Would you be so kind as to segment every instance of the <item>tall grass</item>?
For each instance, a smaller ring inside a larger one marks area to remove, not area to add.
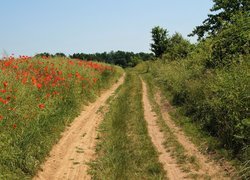
[[[187,116],[208,134],[216,138],[220,143],[219,147],[227,149],[231,157],[237,157],[237,159],[248,162],[250,155],[250,151],[249,147],[250,141],[250,121],[249,116],[250,98],[250,85],[249,70],[250,68],[249,55],[242,57],[242,62],[222,68],[211,69],[207,69],[205,61],[207,56],[203,49],[198,52],[194,52],[189,58],[178,61],[169,61],[165,59],[150,62],[146,65],[149,67],[149,72],[154,79],[163,89],[169,96],[172,104],[178,107]]]
[[[11,59],[0,62],[0,129],[0,179],[29,179],[34,176],[40,165],[48,154],[52,146],[58,139],[65,126],[69,124],[80,111],[83,104],[94,100],[99,94],[101,90],[110,86],[118,78],[121,73],[121,69],[103,64],[60,58],[49,59],[45,58],[32,58],[23,57],[19,59]]]

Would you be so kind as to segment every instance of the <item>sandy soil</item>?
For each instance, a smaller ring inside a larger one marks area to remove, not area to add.
[[[220,164],[214,162],[208,157],[200,152],[196,146],[188,139],[180,128],[176,126],[174,122],[171,119],[168,113],[170,106],[168,102],[164,99],[164,101],[162,101],[162,97],[160,93],[161,92],[158,92],[155,97],[155,98],[157,102],[160,106],[162,115],[167,125],[171,130],[178,141],[184,148],[188,154],[188,155],[196,157],[200,167],[198,174],[203,175],[208,175],[213,179],[230,179],[227,177],[225,177],[226,172],[223,167],[219,165]]]
[[[95,149],[97,133],[96,129],[103,118],[101,114],[97,112],[99,108],[105,105],[105,102],[115,91],[124,81],[124,76],[122,76],[117,83],[113,85],[110,89],[104,92],[95,102],[88,105],[85,109],[72,123],[69,128],[66,129],[58,143],[53,147],[48,158],[42,166],[40,171],[38,173],[34,178],[34,180],[54,180],[69,179],[76,180],[91,179],[91,176],[87,173],[88,167],[86,163],[95,158]]]
[[[167,173],[167,177],[171,180],[176,180],[183,179],[188,175],[181,171],[181,170],[176,162],[176,161],[173,157],[172,159],[170,152],[167,152],[163,144],[165,140],[164,141],[164,136],[163,132],[161,132],[159,127],[157,124],[157,119],[156,115],[152,110],[149,99],[148,100],[147,88],[145,82],[142,81],[143,93],[143,99],[144,113],[144,117],[147,122],[148,130],[149,134],[154,145],[159,153],[159,160],[163,165],[164,169]]]

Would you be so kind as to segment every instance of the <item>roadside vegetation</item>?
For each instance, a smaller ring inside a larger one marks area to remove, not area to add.
[[[156,94],[160,91],[160,87],[157,86],[156,83],[150,73],[143,74],[143,72],[141,75],[146,82],[148,87],[148,91],[149,99],[153,108],[153,110],[157,115],[157,121],[158,125],[161,129],[161,130],[164,134],[165,141],[163,143],[166,149],[166,151],[169,151],[174,158],[175,158],[177,163],[181,168],[181,170],[187,174],[187,177],[196,177],[197,179],[197,175],[192,172],[197,171],[200,169],[199,164],[196,160],[197,159],[193,156],[188,155],[186,151],[183,147],[178,141],[176,137],[168,126],[163,118],[161,110],[161,108],[157,102],[156,101]],[[142,72],[141,70],[145,69],[145,66],[141,65],[137,66],[137,68],[138,72]],[[168,108],[171,109],[171,107]]]
[[[65,128],[78,114],[82,108],[82,105],[94,100],[100,94],[101,90],[107,88],[117,80],[122,73],[122,69],[117,67],[104,64],[60,58],[31,58],[23,56],[18,59],[10,58],[0,62],[0,69],[1,73],[0,80],[0,107],[0,157],[0,179],[30,179],[37,171],[40,165],[48,154],[52,147],[60,137],[60,134]]]
[[[152,144],[147,130],[147,126],[144,117],[142,102],[142,88],[140,79],[136,73],[132,70],[127,70],[127,73],[124,85],[120,89],[115,98],[111,103],[109,111],[106,115],[100,127],[100,141],[97,147],[97,154],[98,158],[91,165],[92,169],[91,173],[93,174],[94,179],[103,179],[103,177],[110,179],[164,179],[164,172],[162,166],[158,161],[158,154]]]
[[[137,53],[118,51],[91,54],[75,53],[68,58],[62,53],[51,54],[45,53],[38,54],[33,58],[22,56],[17,59],[10,57],[0,62],[0,175],[0,179],[31,179],[35,174],[54,144],[59,140],[60,134],[74,119],[79,113],[84,105],[95,100],[102,91],[114,84],[123,73],[123,68],[127,68],[125,81],[113,97],[108,100],[109,108],[99,110],[106,113],[104,119],[99,128],[98,143],[96,150],[97,159],[90,163],[90,173],[94,179],[165,179],[167,174],[159,162],[157,150],[153,145],[149,136],[145,119],[142,101],[142,86],[140,77],[147,82],[149,98],[158,120],[158,124],[164,134],[166,151],[168,150],[181,168],[191,178],[213,178],[206,175],[206,171],[199,173],[202,168],[195,156],[191,153],[180,143],[164,120],[160,105],[156,101],[154,97],[158,90],[169,100],[169,111],[175,124],[179,126],[206,157],[216,160],[217,164],[222,165],[231,178],[250,179],[250,41],[250,7],[249,0],[213,0],[214,4],[209,15],[200,26],[195,27],[190,36],[198,36],[198,43],[192,44],[179,33],[169,34],[168,30],[158,26],[154,27],[151,32],[152,36],[151,53]],[[115,64],[121,66],[108,65],[104,63]],[[237,173],[231,176],[231,171]],[[100,61],[99,63],[88,60]]]
[[[197,35],[200,41],[195,45],[190,43],[182,37],[179,33],[169,36],[168,31],[160,27],[154,27],[151,33],[153,41],[151,48],[157,58],[153,61],[144,63],[144,72],[150,75],[157,86],[159,86],[170,101],[172,105],[177,108],[177,115],[175,112],[175,118],[178,123],[185,127],[188,133],[198,137],[195,139],[200,143],[202,142],[198,140],[199,132],[206,137],[208,143],[207,152],[213,153],[217,150],[225,157],[241,162],[242,168],[238,171],[242,178],[247,178],[250,176],[249,172],[250,158],[250,121],[249,116],[250,98],[250,80],[249,76],[250,64],[249,58],[250,42],[250,20],[249,11],[250,7],[249,2],[244,0],[224,1],[214,0],[214,5],[212,9],[213,14],[206,19],[201,26],[197,26],[194,30],[191,35]],[[197,128],[192,128],[192,123]]]
[[[95,61],[107,63],[111,64],[118,65],[124,68],[129,67],[133,67],[140,63],[141,62],[145,61],[150,60],[154,57],[153,54],[154,53],[150,53],[140,52],[141,53],[128,52],[117,50],[119,51],[114,51],[98,53],[91,54],[81,53],[75,53],[71,55],[68,56],[69,58],[82,60],[89,61]],[[36,54],[36,57],[68,57],[63,53],[58,53],[52,54],[44,52],[45,53],[42,53]]]

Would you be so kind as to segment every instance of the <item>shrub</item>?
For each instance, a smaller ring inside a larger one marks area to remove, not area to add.
[[[160,84],[164,85],[164,89],[172,94],[172,103],[182,107],[186,114],[192,118],[192,120],[200,124],[203,129],[215,137],[217,137],[225,148],[233,150],[235,155],[240,155],[241,150],[249,145],[250,130],[249,121],[250,93],[249,95],[250,83],[249,73],[250,63],[246,60],[241,63],[233,64],[229,67],[214,69],[206,69],[205,66],[206,58],[210,56],[205,53],[206,49],[204,47],[209,46],[211,43],[203,43],[203,45],[198,46],[195,51],[193,51],[189,57],[180,61],[171,61],[165,60],[163,64],[162,61],[151,62],[150,68],[150,72]],[[245,55],[242,59],[249,59],[249,55]],[[202,56],[203,52],[206,56]]]

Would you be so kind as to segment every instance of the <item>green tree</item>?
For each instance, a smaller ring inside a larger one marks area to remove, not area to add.
[[[60,57],[65,57],[67,56],[63,53],[56,53],[55,56]]]
[[[169,55],[171,60],[182,59],[182,58],[186,58],[191,50],[191,44],[188,40],[184,39],[182,35],[181,34],[176,32],[170,39],[170,45],[167,52]]]
[[[230,24],[234,23],[235,19],[232,17],[239,12],[244,12],[248,14],[249,17],[250,7],[250,1],[248,0],[213,0],[214,4],[211,10],[212,13],[213,11],[213,14],[209,14],[207,19],[203,21],[203,24],[199,26],[195,27],[195,28],[190,35],[191,36],[197,35],[199,40],[203,38],[207,35],[209,36],[213,36],[219,32],[224,28],[225,24]]]
[[[212,50],[211,59],[208,59],[207,64],[208,67],[221,67],[230,65],[234,63],[238,63],[244,60],[243,56],[245,56],[250,53],[250,17],[245,13],[238,13],[240,14],[235,14],[231,19],[235,22],[233,23],[229,23],[225,24],[223,30],[218,33],[213,39],[212,44]]]
[[[152,36],[153,43],[151,45],[151,50],[155,55],[157,57],[161,57],[165,51],[166,51],[169,43],[168,32],[167,30],[162,28],[158,26],[156,27],[154,27],[151,32]]]
[[[39,53],[34,56],[36,57],[53,57],[53,54],[48,53],[46,52],[42,53]]]

